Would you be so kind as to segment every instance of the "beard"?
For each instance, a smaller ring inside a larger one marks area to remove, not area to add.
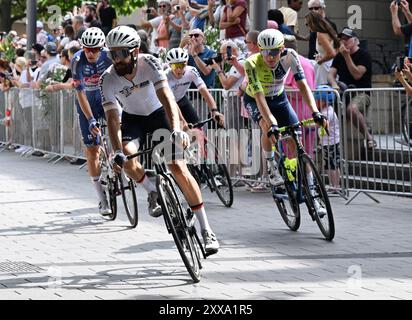
[[[133,61],[127,64],[125,63],[120,63],[114,64],[114,66],[116,73],[120,76],[124,76],[128,74],[131,74],[133,71],[134,64]]]
[[[93,16],[94,15],[90,14],[85,18],[85,22],[88,23],[89,23],[94,20],[93,17]]]

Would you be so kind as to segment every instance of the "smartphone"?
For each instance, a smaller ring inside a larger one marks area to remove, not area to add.
[[[396,5],[399,6],[401,2],[401,0],[396,0]]]
[[[227,55],[227,59],[230,60],[232,59],[232,48],[231,46],[227,46],[226,51]]]

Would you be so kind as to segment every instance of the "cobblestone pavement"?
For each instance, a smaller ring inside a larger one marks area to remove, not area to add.
[[[22,158],[11,152],[2,152],[0,158],[0,299],[412,299],[412,200],[407,198],[384,196],[376,196],[382,202],[378,204],[362,194],[347,207],[341,198],[332,198],[336,226],[336,237],[332,243],[323,240],[317,227],[305,213],[299,232],[289,232],[280,217],[269,194],[252,194],[240,188],[236,191],[234,206],[228,209],[221,206],[216,196],[205,192],[205,202],[211,224],[220,239],[221,249],[218,254],[210,257],[203,264],[201,283],[193,284],[178,254],[171,236],[167,233],[162,218],[151,218],[147,213],[145,192],[138,187],[140,215],[137,229],[129,229],[124,211],[120,211],[118,220],[111,222],[106,221],[97,214],[95,195],[86,171],[64,162],[52,165],[42,158]]]

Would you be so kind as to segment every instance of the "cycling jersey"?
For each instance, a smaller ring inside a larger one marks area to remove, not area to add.
[[[173,93],[175,97],[176,101],[181,100],[185,95],[191,84],[194,83],[197,89],[206,88],[206,86],[197,69],[191,66],[186,66],[185,72],[181,79],[177,79],[173,74],[172,70],[170,68],[166,70],[166,75],[168,80],[169,86]]]
[[[70,68],[72,72],[73,82],[77,91],[85,91],[93,116],[95,119],[104,118],[104,111],[101,102],[101,98],[98,85],[100,77],[106,69],[112,65],[112,60],[109,58],[108,53],[109,52],[106,48],[102,48],[98,60],[94,63],[89,63],[83,50],[78,51],[74,56],[71,62],[71,66]],[[87,146],[95,146],[97,141],[89,131],[89,122],[84,115],[80,106],[76,98],[76,104],[79,120],[80,128],[84,144]]]
[[[262,92],[266,97],[270,97],[280,95],[284,90],[284,81],[290,69],[292,70],[295,80],[298,81],[305,79],[304,72],[299,60],[298,55],[294,49],[285,49],[281,54],[280,60],[277,66],[273,70],[266,65],[261,54],[259,53],[250,56],[246,61],[244,65],[248,80],[248,84],[245,92],[250,96],[254,97],[257,93]]]
[[[102,99],[102,104],[105,110],[116,109],[119,101],[124,111],[129,114],[136,115],[146,116],[151,114],[162,106],[155,91],[167,85],[167,78],[159,60],[151,55],[147,54],[139,54],[137,64],[137,72],[131,82],[124,77],[117,74],[113,66],[109,67],[102,75],[100,81],[100,91]]]

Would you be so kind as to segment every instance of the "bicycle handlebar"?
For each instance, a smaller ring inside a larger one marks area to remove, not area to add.
[[[313,118],[309,118],[301,121],[297,123],[292,125],[286,126],[279,128],[279,132],[282,133],[291,129],[296,129],[300,127],[303,127],[311,125],[315,123],[314,119]],[[320,135],[323,136],[326,134],[329,135],[329,130],[326,128],[322,126],[321,125],[321,130]]]
[[[189,123],[188,125],[189,129],[197,128],[197,129],[202,127],[206,124],[215,120],[213,119],[215,118],[211,117],[207,119],[199,122],[195,124],[193,124]],[[225,127],[223,126],[219,126],[218,124],[218,127],[223,128]]]

